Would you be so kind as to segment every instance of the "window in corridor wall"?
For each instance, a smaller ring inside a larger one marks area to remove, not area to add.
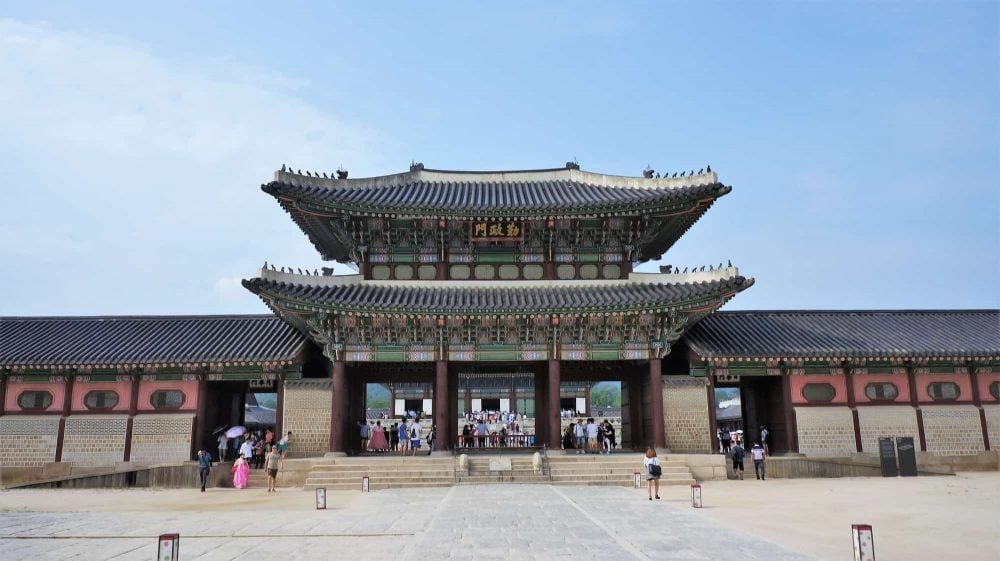
[[[23,391],[18,397],[18,404],[22,410],[44,410],[50,407],[52,403],[52,394],[46,391]]]
[[[119,397],[116,392],[107,390],[91,391],[86,394],[84,398],[84,405],[91,410],[102,410],[111,409],[118,405],[119,401]]]

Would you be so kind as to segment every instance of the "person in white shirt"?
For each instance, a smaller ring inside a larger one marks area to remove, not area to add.
[[[422,427],[418,419],[415,419],[410,426],[410,431],[409,435],[412,452],[412,456],[415,456],[417,448],[420,448],[421,434]]]
[[[247,461],[249,463],[253,456],[253,450],[254,446],[252,441],[248,438],[249,439],[244,440],[239,449],[239,454],[242,454]]]
[[[574,426],[575,445],[577,450],[576,454],[585,454],[586,440],[586,429],[581,418],[577,422]]]
[[[754,462],[755,471],[758,480],[765,480],[765,453],[764,449],[759,442],[756,442],[750,451]]]
[[[598,428],[595,422],[594,418],[587,418],[586,433],[588,445],[592,452],[599,453],[597,436],[598,438]]]
[[[224,433],[219,435],[218,442],[219,462],[225,461],[228,447],[228,438]]]
[[[647,474],[646,478],[648,482],[649,500],[653,500],[655,487],[655,498],[660,500],[659,491],[659,481],[662,474],[662,470],[656,452],[654,448],[648,448],[643,461]]]

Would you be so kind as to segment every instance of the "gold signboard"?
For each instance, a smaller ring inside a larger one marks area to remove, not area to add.
[[[476,242],[513,241],[523,241],[523,226],[518,222],[473,222],[471,225],[471,241]]]

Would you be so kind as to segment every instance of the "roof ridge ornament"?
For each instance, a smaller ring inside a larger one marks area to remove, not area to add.
[[[412,160],[411,161],[409,168],[410,172],[415,172],[424,170],[425,168],[424,164],[421,162],[416,162]]]

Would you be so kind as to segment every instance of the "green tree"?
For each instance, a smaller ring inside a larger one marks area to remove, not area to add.
[[[597,384],[591,389],[590,394],[591,408],[621,407],[621,390],[620,383],[608,382],[602,382]]]

